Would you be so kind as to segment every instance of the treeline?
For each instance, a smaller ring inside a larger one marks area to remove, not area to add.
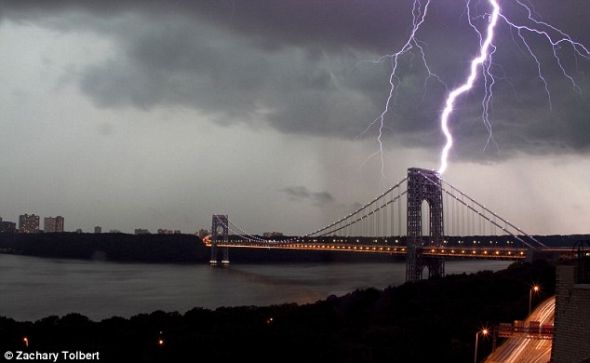
[[[100,352],[101,361],[132,361],[155,362],[205,361],[226,362],[234,361],[255,362],[470,362],[473,358],[474,333],[483,327],[524,318],[528,308],[528,293],[531,282],[539,283],[543,288],[538,302],[554,293],[554,268],[543,262],[532,264],[514,264],[504,271],[451,276],[393,287],[382,291],[371,289],[354,292],[342,297],[331,297],[313,304],[299,306],[294,304],[265,307],[241,307],[212,310],[196,308],[183,314],[158,311],[150,314],[141,314],[128,319],[114,317],[96,323],[76,313],[59,318],[54,316],[34,322],[20,322],[0,317],[0,351],[15,350],[43,351],[80,350],[88,352]],[[489,338],[480,341],[481,358],[490,351],[492,342]],[[29,348],[24,348],[23,336],[29,339]]]
[[[157,234],[134,235],[118,233],[89,234],[83,233],[41,233],[39,234],[0,234],[0,250],[12,253],[43,257],[89,259],[128,262],[169,263],[207,263],[210,259],[210,251],[197,236],[178,234],[169,235]],[[375,261],[390,261],[396,257],[380,255],[347,253],[324,251],[271,250],[266,249],[230,249],[230,263],[265,263],[288,262],[319,262],[342,261],[350,262]]]

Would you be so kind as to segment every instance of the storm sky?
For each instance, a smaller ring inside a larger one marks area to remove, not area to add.
[[[378,149],[376,128],[365,129],[385,107],[391,63],[381,57],[402,46],[411,27],[411,0],[352,0],[148,1],[0,0],[0,163],[2,167],[0,217],[14,221],[21,212],[65,216],[66,229],[101,227],[121,230],[169,228],[189,233],[210,225],[211,213],[228,213],[232,221],[251,232],[280,231],[291,234],[305,233],[342,215],[404,177],[407,167],[438,168],[439,151],[444,141],[437,122],[448,88],[428,76],[418,52],[411,52],[400,61],[396,91],[384,130],[385,178],[381,174],[379,157],[368,158]],[[590,60],[576,56],[566,44],[556,51],[581,90],[576,90],[559,69],[551,49],[541,37],[524,34],[539,60],[551,94],[551,105],[537,73],[537,66],[514,31],[499,23],[493,72],[496,76],[491,116],[495,142],[484,149],[489,134],[481,121],[482,84],[460,100],[450,123],[457,142],[445,178],[512,222],[533,234],[589,233],[590,194]],[[428,19],[418,35],[433,71],[451,88],[464,80],[470,58],[477,54],[479,39],[467,22],[464,1],[438,0],[432,2]],[[568,32],[576,40],[590,46],[590,3],[583,0],[529,0],[538,17]],[[513,0],[502,0],[503,12],[519,23],[527,24],[526,12]],[[473,22],[483,30],[487,1],[472,0]]]

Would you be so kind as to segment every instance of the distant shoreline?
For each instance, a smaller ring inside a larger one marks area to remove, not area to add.
[[[103,260],[113,262],[147,263],[204,264],[210,261],[210,249],[204,245],[200,238],[194,235],[178,234],[169,235],[157,234],[136,235],[117,233],[104,233],[100,234],[84,233],[49,233],[45,234],[0,234],[0,253],[53,258],[68,258],[88,260]],[[404,257],[395,256],[324,251],[270,250],[260,249],[230,249],[230,263],[266,263],[289,262],[293,263],[302,262],[378,262],[401,261]]]

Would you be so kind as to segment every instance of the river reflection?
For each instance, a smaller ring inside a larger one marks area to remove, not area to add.
[[[244,265],[232,265],[228,268],[214,268],[204,265],[138,264],[80,260],[52,259],[0,254],[0,315],[20,320],[34,320],[50,315],[63,315],[75,311],[97,321],[114,315],[127,317],[137,314],[159,310],[184,312],[196,306],[211,308],[223,306],[254,305],[269,305],[289,302],[308,303],[334,295],[342,295],[359,288],[373,287],[380,288],[404,283],[405,266],[402,262],[384,263],[335,263],[321,264],[315,263]],[[448,261],[446,268],[447,273],[474,272],[480,270],[498,270],[509,266],[509,261]]]

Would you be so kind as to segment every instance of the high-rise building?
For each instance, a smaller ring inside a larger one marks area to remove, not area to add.
[[[44,227],[43,229],[45,233],[52,233],[56,232],[56,219],[52,217],[45,217],[44,220]]]
[[[45,217],[44,220],[44,232],[47,233],[64,232],[64,217],[60,216],[56,216],[58,217]]]
[[[64,232],[64,217],[60,216],[56,216],[58,217],[55,217],[55,232]]]
[[[102,233],[102,228],[99,226],[95,226],[94,228],[94,232],[95,234],[99,234]]]
[[[8,221],[3,221],[1,217],[0,219],[0,233],[14,233],[16,230],[16,223]]]
[[[28,215],[30,214],[19,215],[19,232],[22,233],[38,233],[39,231],[39,216],[38,216],[34,214]]]

